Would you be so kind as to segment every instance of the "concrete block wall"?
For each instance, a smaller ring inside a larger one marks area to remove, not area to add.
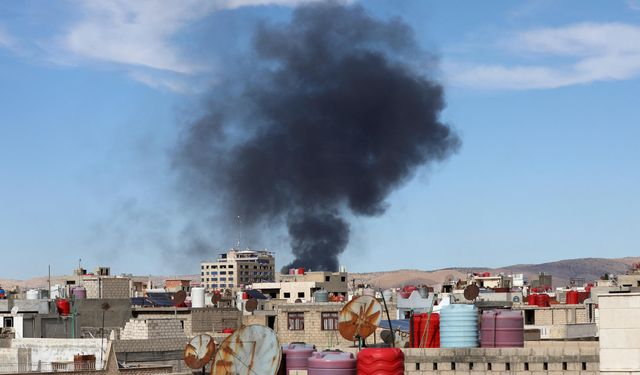
[[[95,299],[96,298],[112,298],[116,299],[121,298],[131,298],[131,284],[130,279],[126,278],[108,277],[104,277],[100,278],[84,279],[83,284],[87,292],[87,298]]]
[[[598,296],[600,315],[599,324],[600,346],[600,373],[605,374],[640,374],[640,293],[631,294],[610,294]]]
[[[569,374],[598,374],[598,355],[597,346],[593,345],[569,345],[567,346],[546,346],[522,348],[502,348],[436,349],[403,349],[405,356],[405,374],[412,375],[432,374],[437,375],[478,374]]]
[[[209,307],[203,308],[192,309],[191,316],[192,316],[191,329],[192,335],[208,332],[220,332],[225,328],[238,329],[242,323],[242,313],[238,310],[234,308],[220,308]]]
[[[141,340],[158,339],[180,337],[186,337],[180,321],[171,319],[131,319],[125,326],[121,333],[121,340]]]
[[[175,320],[179,321],[181,326],[183,330],[186,335],[192,335],[192,314],[180,314],[174,315],[173,313],[169,314],[164,313],[155,313],[157,314],[151,313],[146,312],[143,314],[138,313],[138,319],[156,319]]]

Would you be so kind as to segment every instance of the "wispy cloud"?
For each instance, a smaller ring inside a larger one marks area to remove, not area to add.
[[[640,75],[640,27],[622,23],[582,23],[556,28],[541,28],[520,33],[506,42],[506,48],[515,57],[519,56],[538,60],[542,59],[544,63],[528,64],[478,64],[456,61],[445,61],[444,69],[450,83],[484,89],[544,89],[602,81],[622,80],[634,78]]]
[[[0,26],[0,48],[10,48],[14,45],[15,41],[13,37],[9,35],[9,34],[4,28],[1,24]]]
[[[219,10],[249,6],[270,5],[277,4],[291,6],[316,0],[178,0],[154,1],[142,0],[138,1],[118,0],[99,2],[86,0],[79,3],[82,9],[82,18],[70,25],[59,40],[61,48],[67,55],[68,64],[82,64],[82,60],[118,64],[124,66],[130,77],[151,87],[186,92],[186,83],[182,82],[175,74],[187,76],[196,75],[211,68],[207,62],[199,61],[180,48],[179,43],[175,41],[176,36],[191,24]],[[174,76],[161,77],[159,73],[150,74],[144,71],[149,69],[167,73]],[[58,53],[55,60],[65,64]]]

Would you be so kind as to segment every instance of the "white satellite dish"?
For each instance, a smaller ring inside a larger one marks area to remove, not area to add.
[[[19,311],[19,307],[17,306],[13,306],[11,310],[11,314],[13,317],[17,316],[17,315]]]

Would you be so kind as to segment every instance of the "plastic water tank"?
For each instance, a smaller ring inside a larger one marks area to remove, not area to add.
[[[357,356],[357,375],[403,375],[405,370],[404,365],[404,355],[401,349],[397,348],[365,348],[360,351]]]
[[[475,306],[466,304],[452,304],[443,307],[440,311],[440,344],[442,348],[465,348],[478,347],[478,312]]]
[[[33,289],[26,291],[26,299],[29,300],[37,300],[39,297],[39,291],[34,289]]]
[[[549,301],[550,301],[549,295],[545,294],[537,294],[536,297],[536,302],[537,306],[542,307],[549,307],[550,305]]]
[[[194,308],[204,308],[205,304],[205,288],[201,287],[192,287],[191,290],[191,307]]]
[[[527,298],[527,304],[533,306],[537,305],[537,301],[536,296],[538,295],[534,293],[530,293]]]
[[[393,300],[393,296],[394,292],[392,290],[388,289],[385,289],[382,294],[384,299],[388,303]]]
[[[416,348],[440,348],[440,314],[436,313],[431,314],[431,320],[428,313],[423,314],[417,314],[413,315],[412,327],[413,331],[412,334],[411,347]],[[425,333],[425,329],[428,322],[429,328]]]
[[[356,370],[357,366],[356,361],[352,353],[336,352],[317,352],[308,359],[308,375],[356,375]]]
[[[290,371],[299,370],[308,370],[308,359],[312,356],[315,351],[315,346],[310,344],[300,343],[291,343],[283,346],[283,351],[286,356],[286,370],[288,375]]]
[[[66,299],[57,299],[56,302],[57,312],[58,310],[59,315],[64,316],[68,316],[70,313],[71,308],[70,305],[69,301]]]
[[[75,300],[76,299],[86,299],[87,297],[87,292],[85,288],[81,286],[79,286],[74,288],[73,287],[72,294]]]
[[[566,304],[570,304],[575,305],[573,304],[578,304],[578,291],[572,290],[570,290],[566,292]]]
[[[490,310],[483,312],[481,320],[481,347],[496,348],[524,347],[524,322],[522,313],[518,311],[502,310]]]
[[[314,293],[314,298],[316,302],[328,302],[328,291],[324,290],[319,290]]]

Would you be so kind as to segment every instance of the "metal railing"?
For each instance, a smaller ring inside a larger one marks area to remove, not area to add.
[[[27,373],[38,373],[61,372],[74,372],[91,371],[103,368],[94,362],[79,362],[69,361],[67,362],[47,362],[25,363],[0,363],[0,374]]]

